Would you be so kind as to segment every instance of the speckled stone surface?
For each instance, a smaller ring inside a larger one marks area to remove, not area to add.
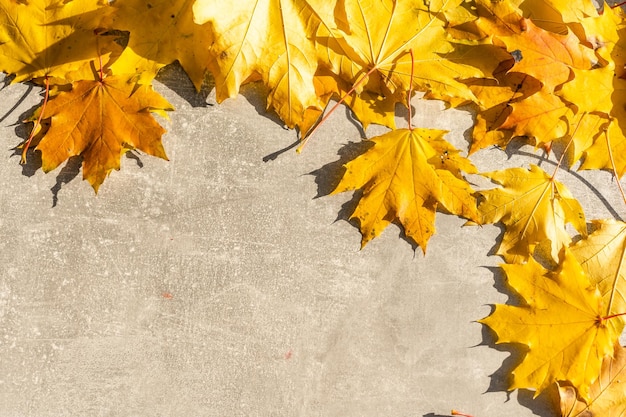
[[[293,144],[297,136],[264,110],[263,91],[257,86],[245,87],[241,96],[217,105],[210,85],[199,95],[179,69],[167,68],[155,87],[176,107],[169,120],[161,120],[168,132],[163,139],[170,162],[139,154],[122,160],[122,171],[112,173],[96,197],[75,162],[46,175],[32,163],[23,168],[11,150],[25,133],[19,122],[38,101],[37,88],[26,85],[9,85],[0,90],[0,137],[4,151],[0,167],[0,416],[320,416],[329,417],[446,416],[453,407],[480,417],[550,416],[553,412],[545,398],[531,401],[532,392],[506,394],[506,374],[515,362],[506,350],[494,349],[492,335],[475,321],[490,313],[490,304],[506,301],[497,258],[489,255],[501,230],[494,226],[462,227],[464,220],[439,213],[436,232],[424,256],[403,239],[394,225],[360,251],[360,234],[346,219],[351,195],[318,197],[337,183],[341,164],[363,134],[343,109],[334,114],[299,155],[292,150],[277,152]],[[585,174],[562,172],[559,177],[583,203],[589,219],[624,213],[615,184],[608,173]],[[414,125],[450,129],[449,140],[465,150],[472,115],[462,110],[444,111],[440,103],[415,101]],[[480,152],[473,159],[482,171],[536,162],[550,171],[555,163],[523,147],[508,156],[497,149]],[[375,127],[366,132],[370,137],[385,130]]]

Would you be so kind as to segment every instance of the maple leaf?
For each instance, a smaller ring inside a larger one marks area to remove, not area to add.
[[[469,152],[470,154],[489,146],[494,145],[505,148],[514,136],[512,129],[501,129],[502,125],[506,122],[512,110],[512,104],[535,93],[541,89],[541,84],[535,79],[526,74],[506,72],[497,75],[495,80],[485,79],[471,80],[466,83],[475,95],[477,99],[475,103],[476,107],[476,120],[472,132],[472,140]]]
[[[506,146],[513,137],[522,137],[529,143],[550,149],[553,143],[560,143],[568,154],[567,162],[572,166],[590,146],[587,134],[596,137],[599,131],[590,131],[592,124],[599,128],[603,123],[588,117],[583,120],[560,95],[553,93],[571,82],[573,71],[588,71],[597,60],[593,49],[581,44],[579,36],[583,31],[580,24],[570,23],[577,16],[597,16],[597,14],[581,1],[566,3],[556,0],[539,4],[535,1],[495,2],[477,0],[477,18],[474,24],[478,29],[474,31],[495,45],[500,45],[516,58],[506,74],[495,74],[499,85],[490,91],[499,90],[493,97],[484,93],[479,99],[481,103],[477,118],[479,127],[473,133],[472,152],[490,145]],[[527,78],[513,86],[506,81],[506,77],[521,73]],[[544,28],[561,31],[565,34],[558,34]],[[541,83],[541,88],[535,89],[536,82]],[[534,20],[524,18],[525,14],[531,16]],[[510,97],[504,102],[502,94]],[[535,19],[543,28],[536,25]],[[519,92],[525,93],[519,98]]]
[[[50,120],[50,127],[35,149],[42,152],[42,169],[47,173],[72,156],[79,155],[83,158],[83,177],[90,182],[96,192],[109,173],[114,169],[119,170],[121,155],[129,150],[138,149],[148,154],[167,159],[160,138],[165,131],[156,121],[150,112],[172,110],[171,105],[163,98],[152,90],[151,86],[127,83],[128,76],[111,76],[98,80],[84,80],[73,82],[71,91],[58,93],[46,106],[42,118]]]
[[[99,36],[94,33],[108,16],[110,9],[106,1],[76,0],[69,1],[57,0],[30,0],[26,2],[4,1],[0,3],[0,71],[15,75],[14,83],[47,76],[69,81],[94,77],[90,63],[99,56],[106,56],[111,52],[118,49],[113,41],[112,37]]]
[[[593,284],[597,285],[604,298],[604,304],[606,308],[604,315],[611,315],[626,312],[626,272],[623,265],[626,260],[626,223],[613,220],[593,220],[592,225],[595,230],[585,239],[581,240],[571,247],[572,252],[578,260]]]
[[[520,24],[521,32],[507,36],[500,36],[499,39],[505,44],[508,51],[519,51],[521,58],[517,60],[511,71],[525,73],[539,80],[549,92],[553,92],[555,87],[568,81],[571,68],[582,69],[590,69],[595,56],[593,50],[582,46],[578,38],[571,32],[566,35],[558,35],[538,27],[529,19],[521,19]]]
[[[413,240],[425,251],[429,239],[435,231],[434,221],[436,208],[440,204],[447,212],[478,221],[473,192],[469,185],[462,177],[461,170],[469,174],[477,171],[470,161],[460,156],[458,151],[443,138],[445,131],[429,129],[398,129],[372,139],[374,145],[363,154],[345,165],[346,172],[332,194],[359,189],[363,191],[358,205],[352,214],[352,218],[359,220],[362,237],[362,246],[381,233],[390,222],[397,220],[404,228],[406,236]]]
[[[428,97],[443,99],[455,104],[475,99],[471,91],[459,80],[485,76],[495,69],[504,56],[493,49],[486,53],[483,45],[479,45],[474,49],[455,43],[447,37],[445,14],[459,7],[462,1],[450,0],[437,2],[380,0],[348,0],[337,3],[337,7],[331,8],[327,2],[319,0],[311,2],[320,20],[315,36],[322,62],[334,73],[355,87],[357,93],[367,91],[386,97],[394,97],[396,101],[404,100],[404,93],[412,87],[427,93]],[[410,72],[414,63],[415,73]],[[412,49],[414,58],[409,54]]]
[[[571,223],[582,235],[586,237],[586,223],[583,209],[566,187],[535,165],[531,165],[529,170],[522,168],[514,168],[482,174],[503,187],[479,192],[482,199],[478,207],[482,224],[501,222],[505,225],[505,232],[497,251],[507,262],[523,262],[527,260],[538,245],[543,248],[548,248],[547,253],[555,262],[558,258],[558,254],[563,246],[568,245],[571,239],[565,228],[567,222]]]
[[[119,30],[130,31],[129,43],[120,56],[110,67],[112,73],[127,74],[138,73],[140,83],[149,83],[163,66],[178,60],[198,90],[202,84],[208,63],[211,57],[209,49],[213,40],[213,33],[209,25],[194,24],[192,10],[193,0],[126,0],[114,2],[115,14],[112,26]]]
[[[506,264],[502,266],[508,284],[523,300],[520,305],[496,305],[493,314],[479,321],[490,327],[497,335],[497,343],[519,343],[525,346],[526,352],[523,359],[512,373],[512,382],[509,389],[527,388],[536,390],[535,397],[556,381],[569,381],[577,388],[582,398],[590,399],[590,387],[600,372],[602,360],[613,352],[613,345],[619,338],[623,325],[623,321],[607,319],[603,316],[602,297],[597,288],[591,286],[588,278],[574,256],[565,248],[562,253],[560,266],[555,272],[547,270],[531,257],[526,264]]]
[[[510,104],[511,111],[504,122],[500,125],[500,129],[511,130],[513,137],[527,136],[532,138],[537,146],[552,142],[563,138],[569,131],[569,124],[567,121],[567,117],[572,115],[570,108],[558,97],[544,89],[524,99]]]
[[[563,417],[618,417],[626,414],[626,349],[616,343],[613,355],[605,357],[599,377],[591,386],[588,402],[578,398],[575,387],[563,384],[558,386],[561,413]]]
[[[316,19],[305,0],[251,0],[232,2],[218,2],[210,0],[197,0],[193,7],[195,22],[200,24],[211,23],[216,33],[215,40],[211,47],[211,53],[215,58],[209,62],[209,67],[215,78],[216,93],[218,102],[237,94],[241,85],[247,82],[261,79],[268,88],[267,106],[273,108],[290,129],[297,126],[306,133],[315,122],[325,105],[316,94],[313,78],[318,66],[317,57],[313,41],[307,35],[306,25],[309,19]]]
[[[588,17],[597,17],[598,13],[592,1],[584,0],[522,0],[518,5],[524,16],[531,19],[535,24],[544,29],[559,34],[565,34],[572,30],[579,36],[580,30],[580,21]]]
[[[626,127],[626,84],[625,75],[626,55],[624,51],[626,39],[623,15],[617,10],[607,7],[602,16],[583,20],[588,39],[597,47],[596,52],[599,60],[603,65],[589,70],[573,69],[574,79],[563,86],[558,95],[568,101],[578,114],[594,114],[604,117],[604,126],[594,136],[593,143],[580,151],[585,157],[579,169],[599,169],[614,170],[620,178],[626,171],[626,137],[623,132]],[[591,90],[594,94],[586,94]]]

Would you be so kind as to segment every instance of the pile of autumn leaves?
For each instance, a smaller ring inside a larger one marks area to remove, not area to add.
[[[133,148],[166,159],[161,140],[164,131],[151,114],[173,110],[167,101],[152,90],[151,82],[162,67],[178,60],[198,89],[209,71],[213,75],[218,102],[237,95],[242,84],[260,80],[267,88],[267,105],[291,128],[297,128],[304,144],[332,99],[347,105],[365,128],[372,123],[388,126],[391,131],[371,140],[375,145],[346,165],[346,172],[334,192],[361,189],[361,197],[352,217],[358,221],[364,245],[393,221],[401,225],[408,237],[424,250],[433,232],[436,211],[452,213],[481,224],[500,222],[506,228],[497,252],[504,258],[507,282],[520,298],[519,306],[497,305],[492,315],[481,321],[497,332],[498,342],[525,345],[525,357],[513,372],[511,389],[558,390],[563,416],[625,414],[626,353],[618,342],[624,323],[626,283],[622,266],[626,250],[626,224],[613,220],[593,221],[590,235],[581,205],[555,177],[535,166],[482,173],[501,187],[475,193],[463,175],[477,173],[475,166],[445,139],[445,131],[419,128],[395,129],[395,107],[416,90],[454,106],[471,105],[476,116],[469,154],[494,145],[504,148],[514,137],[556,153],[567,167],[611,170],[620,178],[626,171],[626,79],[625,22],[620,10],[606,7],[600,14],[590,1],[578,0],[234,0],[0,0],[0,70],[14,77],[13,82],[33,82],[46,87],[46,99],[32,117],[33,135],[23,146],[25,158],[34,150],[41,153],[43,171],[51,171],[72,156],[82,157],[84,178],[97,190],[112,170],[120,169],[120,156]],[[581,234],[575,245],[565,227],[568,222]]]

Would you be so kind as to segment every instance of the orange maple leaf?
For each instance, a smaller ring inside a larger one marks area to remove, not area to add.
[[[173,110],[172,106],[149,86],[145,85],[138,86],[127,82],[128,76],[110,76],[99,80],[85,80],[73,82],[71,91],[58,93],[46,106],[43,115],[43,119],[49,119],[50,127],[35,149],[42,152],[42,169],[47,173],[72,156],[80,155],[83,160],[83,177],[90,182],[96,192],[104,180],[113,169],[119,170],[121,155],[129,150],[138,149],[148,154],[167,159],[160,138],[165,131],[152,116],[151,111]]]
[[[571,165],[576,162],[591,144],[590,137],[598,136],[599,132],[592,130],[604,124],[596,118],[587,117],[583,120],[557,92],[568,87],[575,71],[588,71],[598,61],[593,49],[588,46],[578,19],[597,15],[593,9],[580,0],[569,2],[558,0],[543,2],[532,1],[496,2],[477,0],[477,16],[472,33],[480,33],[483,37],[483,41],[502,46],[514,59],[505,72],[495,73],[497,84],[480,94],[476,128],[473,132],[472,152],[490,145],[506,146],[512,138],[519,137],[536,146],[551,147],[553,142],[561,143],[568,154],[567,162]],[[521,73],[526,78],[512,85],[508,79],[514,76],[519,79]],[[472,91],[481,84],[474,81]],[[461,36],[462,31],[455,31],[456,36]],[[538,82],[541,88],[535,88]],[[581,43],[581,36],[585,43]]]
[[[521,32],[508,36],[500,36],[499,38],[506,46],[508,52],[519,51],[520,57],[510,71],[525,73],[539,80],[549,92],[553,92],[555,87],[564,83],[570,78],[570,68],[590,69],[595,57],[593,50],[582,46],[578,38],[570,31],[565,35],[559,35],[537,27],[530,19],[521,19],[520,24]]]

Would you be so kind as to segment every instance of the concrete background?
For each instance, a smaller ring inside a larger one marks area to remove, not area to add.
[[[505,349],[493,349],[491,334],[475,321],[489,314],[491,304],[508,300],[495,267],[501,259],[488,255],[500,232],[495,226],[467,227],[456,217],[438,214],[437,229],[425,256],[413,250],[394,225],[360,252],[359,231],[344,220],[350,195],[317,198],[339,180],[340,153],[349,155],[362,134],[343,109],[332,116],[299,156],[292,150],[274,155],[294,142],[297,136],[264,111],[263,93],[257,85],[245,88],[241,96],[216,105],[210,85],[199,96],[179,68],[166,68],[156,87],[175,107],[163,138],[170,162],[142,155],[123,159],[121,172],[113,172],[96,197],[87,182],[82,181],[77,162],[46,175],[32,163],[23,168],[11,149],[21,141],[25,129],[18,123],[40,98],[28,85],[10,85],[0,90],[0,135],[4,152],[0,168],[0,416],[446,416],[453,407],[478,417],[551,416],[553,410],[543,398],[531,402],[532,392],[506,393],[506,374],[516,362]],[[563,172],[558,178],[569,185],[586,208],[589,220],[624,212],[617,189],[608,173],[580,174]],[[461,110],[443,112],[440,102],[416,103],[415,126],[448,128],[450,141],[465,149],[472,115]],[[473,159],[482,171],[538,162],[551,171],[553,164],[523,147],[507,156],[498,149],[481,152]],[[372,128],[368,136],[385,131]]]

